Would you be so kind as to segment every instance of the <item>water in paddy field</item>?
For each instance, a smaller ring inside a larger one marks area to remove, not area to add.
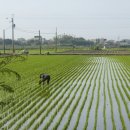
[[[94,122],[96,122],[96,129],[99,130],[104,130],[104,127],[108,128],[106,129],[111,129],[113,128],[112,117],[113,116],[115,126],[117,127],[115,128],[119,130],[123,129],[122,123],[121,120],[120,115],[122,115],[125,123],[126,128],[129,129],[130,127],[130,121],[128,117],[128,114],[124,106],[124,102],[121,97],[119,90],[114,81],[114,84],[110,83],[112,82],[111,80],[112,76],[114,79],[113,74],[114,72],[110,74],[110,70],[108,70],[112,68],[107,68],[108,66],[108,64],[112,64],[113,62],[106,58],[101,58],[97,57],[99,58],[93,58],[93,60],[91,62],[100,64],[101,65],[103,70],[101,74],[102,75],[105,77],[106,77],[105,79],[97,79],[100,80],[96,82],[96,86],[94,90],[94,96],[90,110],[90,111],[88,114],[89,118],[88,119],[88,123],[87,128],[88,130],[93,129],[94,125]],[[92,88],[88,91],[90,91],[90,95],[89,93],[88,96],[80,117],[78,127],[77,127],[79,130],[84,128],[85,120],[86,120],[87,112],[89,108],[88,107],[92,98],[93,97],[90,97],[92,92]],[[96,108],[98,88],[98,82],[100,82],[99,101],[98,108]],[[121,105],[121,112],[119,112],[120,107],[117,102],[117,100],[115,97],[115,93],[113,92],[113,88],[115,87],[116,95],[117,95]],[[103,92],[104,87],[105,87],[106,98],[104,103],[104,90]],[[107,86],[110,90],[110,95],[108,95],[108,91]],[[111,108],[110,97],[111,96],[112,102],[112,106]],[[107,85],[104,85],[103,86],[103,82],[105,82],[105,84],[107,84],[108,81],[108,86]],[[130,107],[128,103],[127,105],[128,109]],[[104,110],[104,108],[105,110],[105,116],[103,112]],[[106,76],[106,70],[108,71],[108,72]],[[118,81],[120,86],[121,88],[121,85],[119,81]],[[104,118],[106,123],[106,124],[104,124]],[[72,129],[72,127],[69,127],[70,130]],[[90,81],[93,83],[94,81],[95,80]],[[112,115],[111,111],[113,111],[113,115]],[[95,119],[95,113],[97,116]],[[92,84],[91,87],[94,87]],[[120,77],[116,77],[117,79]],[[123,93],[124,94],[125,94],[124,90]],[[96,109],[98,109],[96,113]],[[108,75],[108,80],[107,79],[107,77]],[[115,75],[117,75],[116,72]],[[114,85],[114,87],[111,86]],[[118,66],[113,66],[116,67]],[[97,71],[99,71],[98,69]],[[105,73],[103,72],[105,71]],[[105,108],[104,107],[105,104]],[[78,111],[77,109],[76,111]],[[76,117],[75,115],[74,117]],[[71,126],[71,122],[70,125]],[[103,125],[107,125],[105,126]],[[104,76],[103,74],[104,73]]]

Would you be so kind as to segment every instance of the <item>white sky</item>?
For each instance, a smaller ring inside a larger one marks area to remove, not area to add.
[[[15,38],[23,37],[28,38],[30,38],[37,34],[39,29],[40,31],[41,29],[42,36],[45,37],[50,37],[54,36],[54,34],[48,35],[43,33],[55,33],[56,26],[58,29],[58,34],[68,34],[76,36],[81,36],[87,39],[96,38],[118,39],[122,39],[126,38],[130,39],[130,0],[0,0],[0,37],[3,37],[3,29],[6,29],[6,37],[11,38],[11,23],[9,23],[9,22],[11,18],[12,14],[14,14],[14,21],[16,25],[15,32]],[[8,17],[10,19],[5,19]]]

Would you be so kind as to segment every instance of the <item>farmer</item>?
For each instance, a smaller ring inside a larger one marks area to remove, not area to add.
[[[40,79],[39,84],[43,83],[44,86],[44,83],[47,79],[47,83],[49,86],[50,76],[51,75],[46,74],[40,74]]]

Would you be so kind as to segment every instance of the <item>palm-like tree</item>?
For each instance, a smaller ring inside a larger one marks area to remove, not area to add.
[[[0,73],[4,74],[5,73],[9,74],[10,76],[10,74],[15,75],[17,80],[20,80],[21,78],[20,74],[14,70],[8,68],[8,65],[11,63],[25,60],[25,57],[20,55],[8,55],[10,56],[2,57],[1,56],[0,63]],[[13,93],[14,91],[12,87],[9,85],[5,83],[7,82],[0,81],[0,91],[2,91],[6,93]],[[3,109],[3,106],[7,104],[6,102],[2,101],[0,101],[0,105]]]

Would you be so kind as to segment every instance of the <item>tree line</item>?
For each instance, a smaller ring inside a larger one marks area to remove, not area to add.
[[[60,35],[57,37],[57,41],[56,41],[56,37],[55,37],[52,39],[48,39],[42,38],[42,39],[39,43],[39,39],[31,38],[32,39],[27,39],[27,40],[23,38],[19,38],[16,40],[14,40],[15,45],[39,45],[40,42],[44,45],[50,44],[49,45],[53,44],[52,45],[56,43],[57,42],[57,44],[62,46],[62,45],[66,46],[64,45],[79,46],[87,46],[94,45],[94,42],[89,40],[87,40],[82,37],[75,37],[68,35]],[[7,45],[11,45],[12,43],[12,39],[5,39],[5,44]],[[1,37],[0,41],[0,45],[4,44],[3,43],[3,39]]]

